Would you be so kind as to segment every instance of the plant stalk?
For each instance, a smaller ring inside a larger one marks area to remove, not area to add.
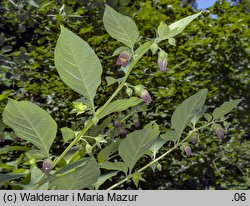
[[[68,152],[80,139],[93,125],[94,123],[94,118],[97,117],[98,119],[98,114],[102,112],[116,96],[123,87],[133,68],[143,55],[148,51],[150,46],[151,46],[152,42],[148,41],[139,48],[139,49],[142,48],[138,54],[134,58],[130,64],[128,70],[119,86],[106,102],[96,113],[84,128],[84,129],[80,131],[76,137],[70,144],[63,152],[61,155],[52,162],[52,168],[54,168],[64,157]],[[46,179],[46,177],[44,174],[38,183],[36,187],[33,189],[38,189],[41,184],[43,184]]]
[[[210,125],[214,123],[215,122],[211,122],[198,128],[193,129],[182,141],[176,144],[175,145],[175,146],[170,149],[163,154],[146,165],[138,170],[137,173],[139,172],[139,173],[143,171],[165,157],[165,156],[169,154],[176,149],[183,143],[187,140],[188,140],[191,135],[199,130],[209,126]],[[107,190],[111,190],[114,189],[128,180],[134,175],[132,174],[123,179],[117,183],[109,187]]]

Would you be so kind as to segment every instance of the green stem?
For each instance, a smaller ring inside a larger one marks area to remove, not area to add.
[[[130,64],[127,72],[122,81],[118,87],[115,91],[102,107],[96,112],[97,117],[98,115],[98,114],[102,112],[107,106],[115,97],[123,87],[126,82],[127,79],[133,68],[143,55],[148,51],[150,46],[153,43],[151,42],[147,42],[140,47],[142,48],[141,50],[133,60]]]
[[[93,124],[93,121],[89,121],[87,125],[85,126],[83,130],[80,131],[76,137],[70,144],[63,152],[59,157],[54,160],[52,164],[52,168],[54,168],[63,158],[67,153],[80,139],[88,130]]]
[[[143,55],[148,51],[150,46],[153,43],[150,41],[142,45],[138,50],[138,51],[134,57],[134,58],[130,64],[127,72],[125,76],[122,81],[118,87],[108,100],[106,102],[96,113],[94,117],[92,117],[92,118],[84,128],[84,129],[80,131],[76,137],[70,144],[63,152],[61,155],[52,162],[52,168],[54,168],[64,157],[68,152],[80,139],[93,125],[94,123],[93,119],[96,117],[98,118],[98,114],[102,112],[109,104],[115,97],[123,87],[133,68]],[[44,180],[46,180],[46,176],[44,175],[37,184],[36,189],[39,188],[40,185],[44,183]]]
[[[141,168],[137,171],[135,172],[139,172],[139,173],[143,171],[149,167],[156,163],[160,160],[164,158],[165,156],[169,154],[176,149],[183,143],[190,138],[191,135],[199,130],[209,126],[210,125],[214,123],[215,122],[211,122],[198,128],[194,129],[191,131],[190,132],[182,141],[178,143],[173,147],[163,154],[149,163],[143,167]],[[118,186],[122,184],[128,180],[133,176],[133,175],[134,174],[130,175],[123,179],[117,183],[109,187],[107,190],[111,190],[116,188]]]
[[[123,87],[129,75],[133,68],[143,55],[147,52],[149,48],[152,43],[151,42],[147,42],[142,46],[144,49],[138,55],[131,63],[129,67],[128,71],[125,76],[123,80],[116,90],[106,102],[96,113],[97,118],[98,116],[98,114],[102,112],[115,97]],[[83,130],[79,132],[77,136],[59,157],[52,163],[52,167],[55,167],[59,162],[67,153],[80,139],[88,130],[94,123],[93,120],[94,116],[88,123]]]

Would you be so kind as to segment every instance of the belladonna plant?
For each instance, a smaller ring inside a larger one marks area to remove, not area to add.
[[[190,23],[202,13],[193,14],[169,25],[161,22],[153,38],[141,36],[135,23],[130,17],[122,15],[106,5],[103,20],[104,26],[110,36],[124,45],[116,49],[113,56],[120,55],[116,61],[124,73],[122,77],[118,79],[114,77],[106,77],[107,84],[114,87],[113,92],[104,103],[96,102],[97,92],[102,80],[103,65],[91,47],[85,41],[63,26],[55,48],[55,65],[61,79],[73,90],[81,96],[73,104],[74,121],[78,121],[82,129],[75,131],[74,128],[62,127],[58,135],[57,123],[45,110],[30,102],[10,99],[3,112],[3,122],[8,126],[13,129],[17,136],[24,140],[29,142],[32,146],[30,151],[26,152],[26,156],[33,159],[31,168],[26,171],[38,182],[34,185],[31,181],[30,189],[69,189],[74,190],[86,188],[97,189],[107,180],[118,174],[118,181],[106,189],[113,189],[132,179],[137,187],[143,179],[144,171],[149,168],[155,168],[159,162],[172,152],[181,148],[188,156],[192,155],[192,150],[188,143],[192,135],[200,133],[216,124],[225,122],[225,116],[242,101],[234,100],[226,102],[213,111],[207,111],[205,103],[208,91],[204,89],[200,90],[182,102],[175,102],[175,110],[172,115],[171,119],[167,119],[169,128],[157,125],[157,119],[139,127],[140,129],[133,131],[133,116],[143,114],[146,120],[149,104],[153,104],[151,96],[143,85],[128,85],[129,78],[134,67],[144,55],[155,55],[159,49],[158,64],[161,71],[166,71],[167,63],[167,54],[159,47],[159,43],[168,40],[169,46],[173,46],[175,36],[182,32]],[[56,137],[62,141],[62,152],[54,154],[51,148]],[[137,163],[146,154],[151,160],[140,168]],[[216,132],[221,140],[224,136],[223,130],[219,128]],[[166,147],[164,151],[158,152],[167,142],[172,147]],[[39,162],[43,162],[41,170],[34,166]],[[20,177],[27,173],[22,171],[22,174],[15,176]],[[135,122],[135,126],[139,126],[139,122]],[[119,176],[120,172],[126,174]],[[128,95],[124,97],[126,91]],[[163,169],[158,166],[158,170]]]

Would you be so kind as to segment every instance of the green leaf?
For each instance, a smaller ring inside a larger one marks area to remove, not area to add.
[[[12,146],[6,145],[5,147],[1,147],[0,150],[0,154],[5,154],[11,151],[26,151],[30,150],[30,148],[25,146]]]
[[[121,140],[116,140],[116,141],[108,145],[103,149],[100,151],[97,158],[99,163],[106,161],[110,156],[111,155],[117,152],[118,150],[118,148],[121,142]]]
[[[203,11],[200,12],[196,14],[192,15],[191,15],[187,17],[183,18],[176,22],[170,25],[169,26],[170,31],[168,37],[169,38],[173,37],[177,35],[183,31],[186,27],[189,24],[203,12]]]
[[[26,176],[28,174],[28,170],[23,171],[25,172],[19,173],[12,173],[4,174],[0,174],[0,184],[11,181],[11,180],[18,179],[18,178]]]
[[[68,143],[67,142],[75,137],[75,134],[73,130],[67,127],[64,127],[59,130],[61,130],[64,143]]]
[[[122,47],[118,47],[114,52],[112,55],[112,57],[118,55],[120,55],[120,53],[127,50],[130,51],[130,49],[129,48],[125,46],[120,46]]]
[[[0,121],[0,134],[2,134],[3,133],[5,128],[6,128],[6,126],[3,122],[1,118]]]
[[[113,172],[106,174],[99,177],[97,181],[97,183],[96,181],[93,185],[96,190],[98,190],[101,185],[105,182],[112,177],[117,175],[118,172]]]
[[[50,188],[52,187],[53,189],[62,190],[77,190],[81,189],[86,188],[95,182],[96,182],[100,175],[100,172],[99,167],[95,159],[93,158],[84,158],[69,164],[51,176],[48,180],[49,180]]]
[[[172,128],[175,130],[177,139],[179,139],[182,133],[185,128],[191,121],[191,120],[196,113],[202,109],[206,99],[207,93],[207,89],[203,89],[198,92],[190,97],[186,99],[177,107],[172,116],[171,121]]]
[[[108,76],[105,77],[107,84],[107,86],[109,86],[117,82],[117,78],[116,80],[115,78]]]
[[[207,113],[206,114],[205,112],[204,117],[208,122],[212,121],[213,118],[211,114]]]
[[[157,153],[161,148],[167,141],[159,137],[157,137],[157,138],[153,143],[149,150],[153,153],[153,159],[155,159]]]
[[[123,111],[129,108],[137,105],[142,102],[143,102],[143,100],[137,97],[132,97],[128,99],[116,100],[110,103],[103,111],[99,112],[97,110],[97,115],[99,119],[100,119],[112,113],[117,112]]]
[[[191,122],[194,127],[195,127],[196,124],[199,120],[204,114],[207,109],[206,105],[205,107],[204,105],[200,110],[194,111],[196,112],[192,114],[192,117]]]
[[[100,61],[90,46],[86,42],[69,30],[61,26],[61,32],[56,44],[55,53],[55,62],[56,68],[62,80],[70,87],[75,91],[80,94],[84,96],[88,101],[94,110],[94,105],[93,100],[95,96],[97,88],[98,88],[101,82],[102,67]]]
[[[9,100],[4,110],[3,115],[3,119],[4,123],[13,129],[18,137],[28,141],[35,145],[41,152],[45,157],[49,158],[49,150],[56,136],[57,128],[57,124],[49,114],[41,108],[34,104],[30,102],[26,101],[21,101],[19,102],[15,100]]]
[[[104,131],[113,120],[113,118],[114,117],[110,116],[108,117],[102,121],[102,123],[98,125],[94,126],[91,127],[86,133],[86,135],[90,136],[94,136],[95,137],[99,135],[99,134],[103,134],[105,133]]]
[[[103,19],[104,26],[109,35],[115,39],[126,45],[133,50],[134,45],[137,40],[139,36],[139,32],[137,27],[135,23],[130,17],[122,15],[109,6],[107,5],[106,5],[104,14]]]
[[[44,155],[42,154],[40,150],[32,149],[33,150],[28,150],[30,151],[26,152],[26,156],[28,156],[36,159],[37,160],[43,160],[44,159]]]
[[[233,100],[225,102],[220,106],[214,110],[212,115],[213,117],[213,119],[217,119],[222,117],[231,111],[243,100],[239,99],[236,99],[238,100]]]
[[[168,38],[168,37],[170,30],[169,26],[164,22],[161,22],[157,30],[158,38],[158,42],[159,42]]]
[[[4,99],[8,98],[8,97],[11,92],[12,91],[6,90],[8,91],[4,91],[1,95],[0,93],[0,101],[4,100]]]
[[[167,130],[164,134],[160,135],[161,138],[166,141],[171,141],[176,142],[178,138],[175,131],[171,130]]]
[[[18,183],[14,185],[18,185],[20,186],[24,189],[26,190],[30,190],[34,189],[34,188],[43,176],[45,174],[42,171],[42,170],[35,166],[32,166],[30,170],[30,180],[29,184],[22,184]],[[46,182],[46,183],[42,185],[38,188],[36,188],[40,190],[44,190],[48,189],[48,182]]]
[[[126,175],[128,171],[128,168],[125,162],[114,162],[107,161],[103,162],[99,164],[100,168],[102,168],[108,170],[116,170],[124,172],[125,174]]]
[[[157,124],[155,123],[150,123],[145,126],[142,130],[138,130],[128,134],[126,138],[122,140],[118,149],[119,154],[123,160],[128,166],[130,170],[130,174],[131,173],[133,168],[136,163],[151,146],[159,134],[159,128]]]
[[[176,46],[176,40],[173,38],[169,38],[168,41],[170,45]]]

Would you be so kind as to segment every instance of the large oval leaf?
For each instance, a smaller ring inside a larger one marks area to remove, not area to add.
[[[130,174],[131,173],[133,168],[136,163],[142,156],[151,146],[159,134],[159,128],[157,124],[155,123],[150,123],[145,126],[142,130],[138,130],[131,133],[120,143],[118,150],[119,154],[123,160],[128,166],[130,170]]]
[[[186,126],[190,123],[193,116],[199,111],[203,108],[206,99],[207,93],[207,89],[203,89],[198,92],[190,97],[186,99],[177,107],[172,116],[171,120],[171,124],[173,128],[175,131],[176,138],[179,139],[182,133]]]
[[[122,15],[110,7],[111,6],[106,5],[104,14],[103,19],[104,26],[107,31],[111,37],[112,37],[124,44],[133,49],[134,45],[137,40],[139,36],[139,32],[137,27],[135,23],[130,17]]]
[[[49,157],[49,150],[55,138],[57,130],[57,124],[49,114],[41,108],[34,104],[30,102],[26,101],[21,101],[19,102],[15,100],[9,100],[4,110],[3,115],[3,119],[4,123],[10,127],[15,131],[16,135],[23,139],[28,141],[35,145],[45,157]]]
[[[101,82],[102,67],[99,59],[95,53],[89,45],[83,40],[72,32],[62,26],[61,27],[61,32],[55,48],[55,62],[56,68],[62,80],[70,87],[75,91],[85,97],[93,108],[94,108],[93,100],[95,96],[97,89]]]
[[[72,163],[71,163],[66,166],[65,167],[54,174],[48,179],[49,181],[50,188],[52,187],[53,189],[62,190],[74,190],[86,188],[90,186],[94,183],[96,182],[100,175],[100,172],[99,167],[95,159],[93,158],[84,158]]]

